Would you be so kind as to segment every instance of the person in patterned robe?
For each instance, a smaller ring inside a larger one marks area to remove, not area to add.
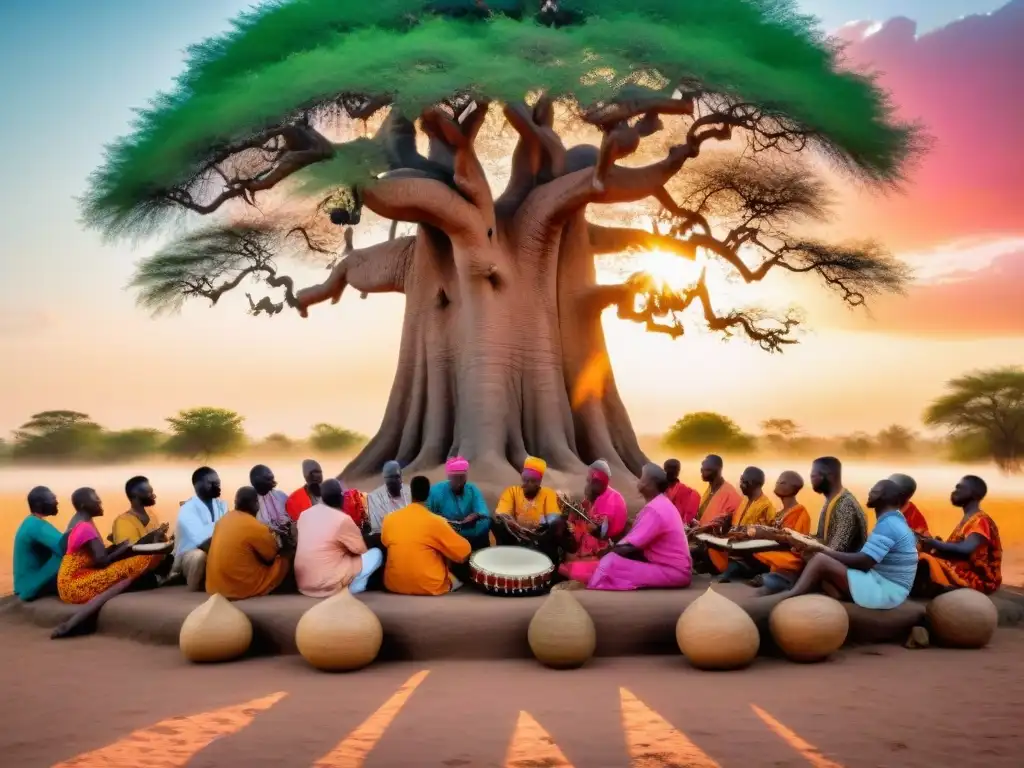
[[[951,495],[951,503],[963,510],[963,517],[947,541],[935,538],[920,538],[918,572],[913,591],[914,596],[931,597],[951,589],[968,588],[987,594],[995,592],[1001,585],[1002,546],[998,529],[994,520],[982,510],[980,505],[987,493],[987,486],[980,477],[969,475],[959,481]]]
[[[839,459],[832,457],[823,457],[813,461],[810,478],[813,490],[824,497],[824,502],[813,538],[833,551],[849,553],[860,551],[867,539],[867,518],[859,502],[842,484],[842,466]],[[763,577],[763,584],[760,595],[773,594],[790,589],[802,571],[804,562],[802,557],[798,558],[795,551],[785,569],[774,569]],[[797,546],[793,549],[803,551],[802,547]]]

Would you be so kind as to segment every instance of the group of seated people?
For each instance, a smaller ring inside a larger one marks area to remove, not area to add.
[[[401,465],[392,461],[383,466],[383,484],[367,495],[325,477],[317,461],[303,461],[304,485],[289,496],[279,490],[271,468],[259,464],[250,471],[250,485],[238,489],[230,509],[221,497],[221,481],[215,470],[204,466],[192,473],[193,497],[180,505],[173,536],[153,511],[157,497],[146,477],[134,477],[124,486],[130,508],[114,520],[107,545],[95,524],[105,509],[95,489],[80,488],[71,495],[74,515],[63,534],[47,520],[58,512],[57,496],[46,487],[35,487],[28,495],[29,514],[17,532],[14,550],[14,588],[23,601],[54,593],[67,604],[98,604],[121,591],[178,583],[235,600],[293,591],[314,597],[375,588],[406,595],[442,595],[459,588],[467,579],[466,564],[472,552],[495,544],[530,548],[551,559],[556,579],[569,587],[619,591],[688,587],[694,572],[713,574],[721,581],[745,580],[765,593],[793,596],[821,589],[869,608],[893,609],[913,594],[927,597],[952,588],[967,587],[989,594],[1000,587],[1002,550],[997,525],[980,507],[988,489],[979,477],[965,476],[951,493],[951,503],[963,510],[963,518],[946,541],[934,537],[912,500],[917,483],[902,473],[876,483],[865,500],[877,519],[870,536],[864,508],[843,485],[841,462],[828,456],[812,462],[811,489],[824,498],[813,532],[809,511],[796,500],[805,483],[797,471],[782,472],[773,488],[779,509],[764,491],[765,472],[747,466],[735,487],[724,480],[722,459],[711,454],[700,465],[703,494],[681,483],[678,460],[644,466],[636,487],[645,504],[630,524],[625,497],[613,488],[610,464],[600,459],[589,467],[583,495],[577,502],[543,485],[547,466],[541,458],[527,457],[519,484],[504,490],[492,512],[479,488],[469,480],[470,463],[459,456],[446,462],[446,480],[432,485],[423,475],[404,482]],[[732,542],[759,540],[761,549],[733,548]]]

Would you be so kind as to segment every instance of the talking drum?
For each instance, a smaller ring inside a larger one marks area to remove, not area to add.
[[[469,566],[472,581],[489,594],[507,596],[529,596],[542,594],[550,588],[555,566],[549,557],[539,552],[515,546],[498,546],[479,550],[470,557]]]

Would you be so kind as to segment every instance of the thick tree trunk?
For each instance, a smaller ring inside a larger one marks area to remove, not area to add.
[[[592,395],[573,405],[571,396],[594,359],[608,361],[599,309],[586,306],[587,289],[594,285],[594,266],[582,212],[568,221],[554,252],[541,252],[534,244],[521,242],[510,217],[500,220],[487,246],[456,252],[446,236],[427,226],[419,226],[413,260],[405,280],[406,305],[398,367],[380,431],[342,473],[346,483],[368,486],[377,482],[383,463],[395,458],[411,471],[438,478],[447,457],[460,454],[471,461],[473,479],[491,495],[516,480],[527,455],[544,457],[566,490],[577,490],[589,462],[602,457],[611,464],[616,482],[628,491],[644,460],[616,390],[610,367],[606,366]]]

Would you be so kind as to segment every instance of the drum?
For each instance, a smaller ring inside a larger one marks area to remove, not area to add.
[[[489,594],[505,596],[529,596],[542,594],[549,589],[554,574],[554,565],[550,558],[539,552],[521,547],[509,546],[498,546],[479,550],[472,555],[469,561],[470,576],[473,582]]]
[[[173,542],[156,542],[158,543],[138,544],[132,545],[132,551],[137,554],[165,554],[170,553],[174,546]]]

